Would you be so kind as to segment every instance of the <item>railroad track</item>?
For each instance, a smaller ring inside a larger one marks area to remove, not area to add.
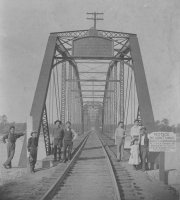
[[[119,188],[121,200],[136,200],[145,199],[145,198],[142,192],[142,189],[136,185],[135,181],[132,176],[125,167],[120,164],[117,160],[116,156],[112,150],[111,150],[106,142],[106,138],[101,135],[99,135],[99,137],[106,151],[109,156],[111,164],[112,164],[114,173],[116,178],[118,188]]]
[[[42,196],[41,200],[55,200],[64,199],[69,200],[73,199],[78,200],[84,199],[92,200],[90,199],[97,200],[101,199],[106,200],[111,200],[109,199],[119,200],[121,199],[116,179],[116,175],[114,173],[113,167],[106,149],[104,147],[102,142],[98,136],[95,131],[92,131],[85,139],[82,143],[79,149],[74,156],[71,161],[67,166],[62,175],[58,177],[56,181],[46,193]]]

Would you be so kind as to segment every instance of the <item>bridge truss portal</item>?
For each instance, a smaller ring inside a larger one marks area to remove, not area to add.
[[[38,131],[38,137],[42,131],[44,136],[46,153],[47,155],[51,154],[50,135],[53,123],[56,119],[62,120],[63,124],[68,120],[70,120],[74,129],[81,134],[88,130],[93,126],[97,127],[107,134],[113,133],[117,125],[118,121],[123,121],[127,130],[129,125],[133,123],[134,119],[138,117],[149,132],[154,131],[154,119],[146,78],[138,41],[136,34],[125,33],[102,30],[98,30],[92,28],[88,30],[71,31],[51,33],[49,37],[35,93],[31,111],[32,123],[33,129]]]

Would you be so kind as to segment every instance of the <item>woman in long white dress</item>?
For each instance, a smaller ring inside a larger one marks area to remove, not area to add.
[[[129,160],[129,162],[128,163],[134,166],[135,169],[137,169],[137,164],[138,166],[141,160],[140,161],[140,157],[139,144],[138,139],[134,139],[131,144],[131,148],[130,153],[131,154]]]

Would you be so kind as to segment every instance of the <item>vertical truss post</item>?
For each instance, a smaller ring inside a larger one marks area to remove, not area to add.
[[[110,129],[111,133],[111,135],[114,131],[114,120],[115,116],[114,103],[114,95],[111,91],[110,95],[111,93],[111,131]],[[111,80],[114,80],[114,72],[113,74],[114,70],[114,66],[113,69],[111,72]],[[114,83],[112,81],[111,83],[110,86],[111,84],[110,90],[113,90]]]
[[[114,82],[114,130],[115,132],[115,128],[117,124],[117,82]],[[114,66],[114,80],[117,81],[117,61]]]
[[[61,84],[61,120],[63,124],[65,124],[65,120],[66,104],[66,62],[63,62],[62,65],[62,71],[61,76],[62,74],[61,81],[62,81]]]
[[[111,98],[109,98],[108,101],[107,114],[107,128],[109,134],[110,128],[111,114]],[[110,90],[110,85],[108,82],[108,87]],[[110,97],[110,95],[108,92],[108,97]]]
[[[120,77],[120,105],[119,103],[120,107],[120,121],[124,122],[124,64],[121,60],[120,63],[120,75],[119,73]]]
[[[107,122],[107,102],[108,101],[104,100],[104,126],[103,133],[104,131],[107,132],[107,124],[106,126]]]
[[[115,120],[115,97],[113,92],[112,95],[112,130],[114,134]],[[113,72],[112,76],[113,81],[114,79],[114,72],[115,68],[113,66],[113,68],[112,74]],[[112,86],[111,88],[113,91],[114,87],[114,83],[112,83]]]
[[[46,155],[50,155],[51,153],[50,139],[49,130],[48,124],[47,111],[46,106],[45,104],[42,118],[41,126],[42,125],[44,140],[45,145]]]
[[[72,107],[71,108],[72,98],[72,90],[71,92],[72,88],[72,83],[70,80],[68,83],[68,121],[71,121],[71,109]],[[69,62],[69,76],[68,74],[69,78],[67,79],[71,80],[72,78],[72,66]]]
[[[102,135],[105,131],[105,127],[106,119],[106,102],[107,101],[103,100],[102,114]]]
[[[102,124],[102,134],[104,130],[105,114],[105,110],[104,109],[105,105],[103,104],[106,102],[103,102],[102,113],[102,122],[101,120]]]
[[[109,126],[108,127],[108,133],[109,133],[111,129],[110,129],[112,117],[111,119],[111,110],[112,112],[111,103],[111,99],[112,101],[111,97],[111,93],[108,93],[110,98],[109,97],[108,106],[109,106],[108,109],[109,114],[108,121]],[[108,87],[110,91],[111,89],[111,82],[109,82],[109,87]],[[111,81],[111,78],[110,79]]]
[[[75,117],[75,109],[76,97],[76,93],[71,93],[73,94],[72,105],[73,103],[72,110],[72,114],[73,128],[75,129],[76,118]],[[73,90],[77,89],[75,87],[75,82],[72,82],[72,86]],[[73,67],[73,74],[72,75],[74,81],[75,78],[75,72]]]
[[[77,125],[78,121],[77,112],[77,101],[79,97],[79,93],[77,93],[75,100],[74,113],[75,126],[76,132],[77,130]],[[75,88],[77,91],[77,82],[75,82]],[[74,76],[76,79],[75,73]]]
[[[113,130],[112,126],[113,122],[113,114],[114,116],[113,109],[113,95],[114,94],[110,93],[110,134]],[[113,74],[113,69],[111,72],[110,80],[114,79],[113,78],[112,76]],[[112,90],[112,86],[113,84],[111,81],[110,83],[110,90]]]
[[[84,111],[82,98],[81,100],[81,133],[84,133]]]
[[[106,108],[105,106],[106,112],[105,118],[106,116],[105,120],[106,119],[105,123],[106,127],[106,133],[108,130],[108,111],[109,101],[107,101],[109,99],[106,99]]]

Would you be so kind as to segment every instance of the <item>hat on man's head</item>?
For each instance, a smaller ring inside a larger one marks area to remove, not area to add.
[[[15,129],[15,126],[13,125],[11,125],[9,129],[10,130],[11,129]]]
[[[54,121],[54,123],[55,125],[58,121],[61,125],[63,123],[59,120],[55,120],[57,121]]]
[[[137,120],[136,118],[134,121],[135,124],[135,122],[139,122],[138,118]]]
[[[37,133],[35,134],[39,133],[36,131],[32,131],[31,134],[32,137],[33,133]]]

